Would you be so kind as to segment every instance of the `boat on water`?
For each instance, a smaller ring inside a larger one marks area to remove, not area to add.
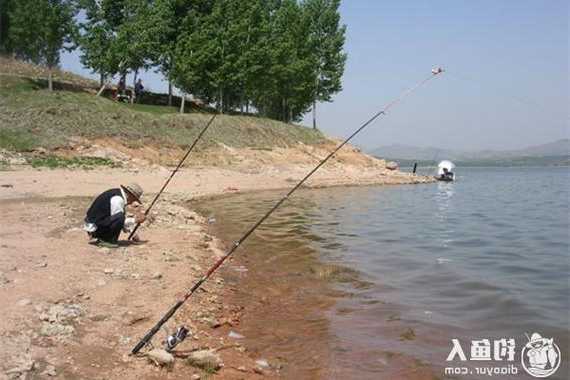
[[[443,160],[438,164],[436,177],[434,176],[438,181],[451,182],[455,181],[455,174],[452,170],[456,167],[454,163],[448,160]]]

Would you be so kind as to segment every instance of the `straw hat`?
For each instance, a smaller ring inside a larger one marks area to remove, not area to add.
[[[131,183],[127,185],[120,185],[128,192],[140,203],[140,198],[141,198],[143,194],[143,190],[139,184],[135,183]]]

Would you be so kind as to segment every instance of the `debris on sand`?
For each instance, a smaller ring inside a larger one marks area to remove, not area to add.
[[[10,369],[5,372],[5,374],[9,376],[10,379],[18,379],[27,378],[25,374],[25,373],[29,372],[33,370],[35,366],[35,362],[31,360],[30,360],[26,362],[17,367]]]
[[[53,377],[57,376],[57,372],[56,369],[53,365],[47,365],[46,368],[42,374],[42,375],[47,376]]]
[[[263,359],[259,359],[255,361],[256,366],[262,369],[266,369],[270,368],[270,366],[267,360]]]
[[[217,371],[224,365],[219,355],[213,350],[200,350],[191,353],[187,360],[188,364],[202,369],[208,371]]]
[[[48,311],[40,314],[40,320],[45,321],[52,323],[61,323],[70,322],[81,316],[83,313],[81,306],[77,304],[57,304],[50,307]]]
[[[10,281],[7,277],[6,277],[4,273],[0,272],[0,287],[1,287],[11,282]]]
[[[39,319],[43,322],[40,331],[40,335],[48,337],[57,336],[66,336],[71,335],[75,332],[75,328],[70,323],[74,321],[82,315],[83,311],[80,305],[74,304],[57,304],[51,306],[47,311],[40,314]]]
[[[163,349],[154,349],[150,351],[146,354],[146,355],[150,361],[159,366],[171,365],[174,361],[174,356],[170,353],[166,351]]]
[[[30,305],[32,303],[30,299],[23,299],[17,302],[18,307],[19,306],[24,307]]]
[[[404,341],[405,340],[414,340],[416,337],[416,335],[413,329],[412,328],[408,328],[405,332],[400,335],[400,340]]]
[[[229,338],[237,339],[241,339],[245,338],[244,336],[240,334],[233,331],[230,331],[228,335]]]
[[[40,335],[46,337],[59,336],[63,336],[72,335],[75,331],[74,327],[70,325],[66,325],[58,323],[54,323],[44,322],[40,330]]]

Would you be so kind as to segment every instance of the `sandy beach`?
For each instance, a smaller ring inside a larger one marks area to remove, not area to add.
[[[171,172],[165,167],[82,170],[53,169],[39,170],[23,167],[3,172],[0,178],[0,202],[2,206],[0,272],[0,333],[4,339],[0,354],[3,378],[46,378],[55,375],[59,378],[196,379],[215,373],[216,378],[232,379],[279,376],[281,367],[240,343],[239,326],[244,306],[231,302],[232,286],[227,286],[222,271],[216,274],[192,300],[166,325],[170,334],[181,324],[189,327],[193,335],[177,348],[177,358],[172,365],[159,366],[147,357],[132,357],[127,354],[138,340],[184,292],[223,252],[223,245],[217,237],[211,235],[207,219],[184,206],[188,200],[239,192],[288,188],[310,168],[310,163],[296,165],[186,168],[178,175],[152,212],[148,222],[139,232],[144,242],[134,245],[124,244],[112,250],[89,245],[81,226],[85,210],[94,196],[110,187],[127,182],[139,182],[147,192],[144,199],[147,203]],[[383,161],[371,159],[378,165],[358,165],[336,164],[324,169],[309,182],[309,187],[397,184],[431,182],[430,178],[381,169]],[[217,363],[214,368],[200,368],[188,364],[188,356],[197,351],[210,349]],[[167,333],[161,331],[153,341],[159,348]]]

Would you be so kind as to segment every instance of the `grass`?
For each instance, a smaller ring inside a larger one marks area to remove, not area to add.
[[[178,107],[173,107],[156,105],[140,104],[133,104],[119,103],[125,108],[133,111],[146,112],[155,115],[163,115],[174,114],[178,113]]]
[[[31,150],[38,145],[38,141],[34,135],[26,131],[4,128],[0,128],[0,148],[10,151],[23,152],[27,152]]]
[[[12,151],[29,151],[39,147],[53,149],[69,146],[69,138],[75,136],[91,139],[114,137],[132,148],[148,145],[163,147],[188,147],[210,119],[211,114],[203,113],[178,114],[175,107],[152,105],[118,103],[106,98],[94,96],[93,92],[87,92],[76,87],[50,93],[41,79],[28,78],[0,74],[0,147]],[[280,122],[259,117],[219,115],[196,149],[200,150],[222,144],[229,147],[268,150],[278,147],[287,147],[295,145],[300,142],[308,145],[322,143],[327,139],[318,131],[308,128]]]
[[[97,167],[118,167],[119,165],[115,162],[107,158],[91,157],[75,157],[69,158],[52,155],[36,157],[28,159],[30,165],[35,168],[48,168],[52,169],[59,168],[68,168],[93,169]]]

